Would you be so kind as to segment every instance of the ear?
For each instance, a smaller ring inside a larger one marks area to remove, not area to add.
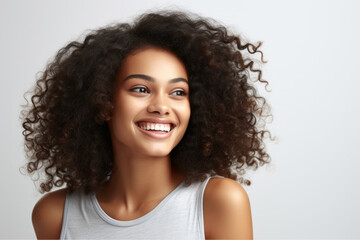
[[[111,110],[103,113],[105,116],[105,120],[107,123],[110,119],[111,120],[112,111],[114,108],[114,107],[111,102],[108,102],[109,105],[110,103],[111,108],[110,106]]]

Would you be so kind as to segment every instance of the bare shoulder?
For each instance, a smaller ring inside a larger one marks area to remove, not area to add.
[[[41,198],[36,204],[33,209],[32,216],[32,221],[35,232],[38,239],[45,239],[43,238],[50,239],[59,238],[60,236],[62,224],[63,214],[66,196],[66,189],[61,189],[56,191],[48,193]]]
[[[205,235],[206,239],[221,238],[252,239],[253,236],[252,231],[252,223],[250,203],[248,196],[244,188],[237,182],[228,178],[211,178],[206,187],[204,194],[204,219]]]

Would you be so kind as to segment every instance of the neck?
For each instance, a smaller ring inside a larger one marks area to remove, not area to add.
[[[170,156],[158,157],[141,156],[135,153],[125,154],[123,151],[122,154],[114,154],[114,166],[109,180],[97,194],[102,199],[107,202],[112,202],[123,206],[123,208],[130,212],[135,211],[143,206],[152,202],[156,202],[160,201],[181,183],[183,179],[183,176],[171,168]]]

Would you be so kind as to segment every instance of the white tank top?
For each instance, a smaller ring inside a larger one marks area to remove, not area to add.
[[[61,234],[60,239],[160,239],[205,239],[203,215],[203,197],[205,188],[210,178],[213,178],[209,176],[202,182],[195,182],[186,188],[183,181],[152,210],[143,216],[134,220],[124,221],[120,221],[112,218],[105,213],[100,206],[96,198],[94,192],[86,195],[82,190],[78,190],[66,196]],[[215,177],[222,177],[217,175]]]

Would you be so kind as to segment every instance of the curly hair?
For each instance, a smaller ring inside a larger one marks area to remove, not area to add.
[[[182,172],[185,176],[185,184],[205,179],[206,174],[218,174],[249,185],[250,181],[241,176],[247,168],[256,168],[270,162],[270,156],[265,150],[264,135],[271,132],[259,129],[259,120],[266,118],[265,109],[270,109],[264,97],[259,96],[252,82],[259,81],[268,84],[262,77],[262,71],[253,67],[256,60],[252,56],[257,53],[261,55],[261,63],[265,63],[262,52],[258,50],[262,42],[255,45],[244,41],[240,36],[232,34],[223,26],[213,20],[182,12],[169,11],[142,14],[132,24],[124,23],[110,25],[87,34],[82,41],[72,41],[58,51],[56,55],[37,79],[36,85],[27,93],[31,93],[31,104],[21,111],[26,156],[29,160],[26,165],[27,173],[44,172],[45,178],[41,180],[40,189],[42,193],[50,191],[54,186],[59,187],[65,184],[70,192],[82,186],[87,191],[93,191],[109,178],[113,164],[113,154],[109,129],[105,118],[112,113],[112,92],[117,71],[123,59],[134,50],[149,46],[158,47],[172,52],[182,60],[188,73],[189,79],[191,114],[188,127],[182,140],[170,153],[172,167]],[[252,74],[257,75],[256,79],[252,80]]]

